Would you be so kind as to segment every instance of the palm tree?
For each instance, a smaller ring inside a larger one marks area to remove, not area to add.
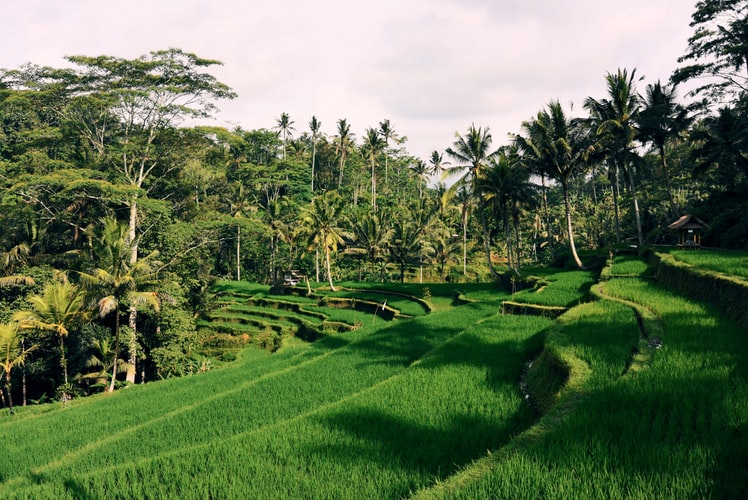
[[[431,153],[429,160],[429,174],[441,180],[442,174],[451,163],[447,161],[444,161],[443,154],[436,150]]]
[[[113,330],[115,341],[113,357],[113,372],[108,391],[113,392],[116,378],[116,364],[120,351],[120,307],[126,303],[132,308],[150,304],[157,312],[161,306],[157,292],[139,291],[138,288],[156,283],[157,271],[153,268],[157,251],[132,263],[129,258],[130,252],[130,243],[127,237],[127,226],[120,224],[116,219],[107,217],[102,222],[102,226],[97,238],[94,254],[99,267],[93,269],[90,273],[80,272],[81,280],[91,291],[99,296],[98,304],[99,314],[103,318],[114,312],[114,323]],[[137,348],[134,325],[130,325],[132,336],[129,348],[130,358],[128,362],[128,380],[134,380],[135,368],[135,356]]]
[[[376,174],[375,170],[379,156],[385,148],[385,142],[376,129],[371,128],[367,128],[366,133],[362,147],[362,151],[364,158],[370,162],[371,168],[371,194],[372,212],[376,212]]]
[[[680,215],[680,211],[673,197],[671,181],[666,156],[665,149],[667,142],[685,129],[688,123],[687,110],[676,102],[676,93],[674,87],[663,86],[659,81],[654,84],[647,85],[646,96],[643,100],[643,107],[639,113],[638,122],[639,140],[645,143],[649,142],[657,149],[659,156],[668,197],[670,210],[673,217]]]
[[[282,136],[283,144],[283,159],[286,160],[286,147],[288,138],[292,136],[291,131],[295,130],[292,125],[295,123],[286,112],[282,112],[279,118],[276,119],[276,128]]]
[[[123,359],[119,358],[116,359],[116,367],[112,367],[113,357],[113,348],[108,339],[94,339],[92,343],[92,351],[86,363],[86,367],[92,370],[84,374],[80,374],[75,377],[78,381],[84,381],[88,387],[97,386],[106,387],[110,377],[110,372],[121,374],[127,372],[127,365]]]
[[[394,220],[392,226],[392,235],[389,247],[389,252],[393,260],[398,263],[400,270],[400,280],[404,283],[405,269],[410,264],[421,264],[425,253],[431,253],[431,247],[425,239],[424,234],[433,213],[426,204],[418,199],[418,205],[409,207],[400,207],[398,215]]]
[[[397,135],[394,129],[391,124],[389,119],[386,119],[379,123],[379,132],[384,142],[383,149],[385,153],[385,185],[388,181],[388,154],[387,150],[389,147],[389,140],[392,139],[397,140]]]
[[[530,171],[518,160],[518,156],[507,150],[507,148],[502,148],[497,156],[492,157],[485,177],[478,182],[481,203],[485,208],[492,207],[501,218],[505,231],[508,267],[518,273],[520,263],[515,259],[512,247],[511,226],[510,220],[515,217],[519,205],[530,201],[534,195],[530,181]]]
[[[26,243],[20,243],[10,248],[9,250],[0,252],[0,288],[21,285],[31,285],[35,284],[34,280],[30,277],[16,274],[16,266],[25,264],[32,248]]]
[[[442,282],[445,280],[445,272],[446,266],[453,254],[459,251],[459,241],[455,239],[450,228],[439,221],[430,232],[431,239],[431,243],[433,250],[433,259],[439,266],[439,275]]]
[[[600,100],[596,100],[589,97],[585,100],[584,107],[589,110],[597,135],[602,141],[609,154],[616,169],[621,168],[627,176],[632,198],[637,233],[638,247],[642,248],[644,243],[638,199],[632,163],[635,155],[633,148],[633,142],[637,135],[636,125],[640,108],[638,95],[635,90],[635,69],[629,74],[627,70],[619,70],[615,75],[610,73],[606,74],[606,81],[609,98]]]
[[[325,258],[325,266],[330,287],[332,291],[336,291],[333,282],[331,268],[331,253],[344,243],[344,237],[348,234],[340,227],[343,217],[344,203],[335,189],[314,198],[309,208],[303,210],[303,217],[302,222],[308,234],[308,249],[322,247]]]
[[[248,196],[241,181],[236,181],[230,185],[230,196],[228,200],[231,217],[237,220],[236,232],[236,280],[241,281],[241,218],[245,217],[247,213],[251,212],[255,209]]]
[[[319,133],[321,126],[321,122],[315,117],[317,116],[312,116],[309,123],[309,127],[312,134],[311,137],[313,147],[311,165],[311,189],[312,197],[314,194],[314,181],[315,173],[316,151],[317,141],[319,137]]]
[[[411,164],[413,173],[416,175],[416,181],[418,185],[419,195],[419,199],[422,200],[424,196],[423,195],[423,188],[427,181],[427,176],[429,172],[428,165],[423,160],[419,159],[415,159]]]
[[[19,311],[14,316],[22,329],[37,330],[53,332],[58,335],[60,352],[60,365],[63,371],[63,397],[68,396],[69,384],[64,342],[64,337],[68,336],[70,329],[78,323],[84,316],[85,299],[83,291],[77,286],[69,283],[66,276],[62,275],[62,281],[46,285],[41,295],[33,295],[28,300],[33,309],[29,311]]]
[[[389,221],[385,216],[383,212],[373,214],[374,213],[360,213],[349,219],[349,223],[352,230],[352,245],[348,248],[352,250],[357,249],[366,256],[372,267],[375,267],[377,262],[383,262],[385,252],[392,233]],[[384,266],[382,266],[382,274],[384,274]]]
[[[488,162],[496,152],[491,152],[492,137],[487,126],[485,129],[471,125],[466,136],[456,135],[456,139],[452,147],[446,149],[447,155],[458,162],[456,168],[464,173],[455,185],[467,185],[472,196],[477,196],[476,186],[479,180],[484,177]],[[491,277],[497,277],[491,260],[490,243],[490,236],[484,212],[479,210],[479,216],[483,234],[484,248]]]
[[[522,123],[522,130],[526,135],[515,136],[515,144],[518,150],[533,167],[535,171],[543,171],[561,184],[563,194],[567,231],[571,252],[576,263],[580,270],[584,267],[575,247],[569,192],[569,185],[572,177],[582,173],[587,165],[588,145],[584,128],[581,122],[568,119],[559,102],[552,100],[533,120]]]
[[[10,381],[11,371],[14,367],[23,365],[28,354],[36,348],[36,344],[26,349],[22,347],[21,336],[19,330],[18,322],[12,322],[10,323],[0,323],[0,371],[0,380],[5,379],[4,384],[5,391],[7,394],[7,404],[12,415],[13,407]],[[0,397],[4,393],[0,390]],[[6,404],[4,396],[3,403]]]
[[[336,147],[335,154],[339,156],[339,169],[338,188],[340,189],[342,186],[346,155],[351,145],[353,137],[350,131],[350,125],[348,124],[346,119],[339,119],[337,122],[337,131],[338,133],[336,141]]]

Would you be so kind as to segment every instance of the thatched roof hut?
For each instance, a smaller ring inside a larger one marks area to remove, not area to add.
[[[696,216],[689,214],[687,214],[682,216],[668,226],[668,229],[673,230],[677,230],[679,234],[678,245],[680,247],[693,248],[699,248],[701,245],[701,230],[710,228],[707,224]]]

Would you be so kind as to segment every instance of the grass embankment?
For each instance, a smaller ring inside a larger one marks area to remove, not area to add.
[[[725,275],[738,277],[748,281],[748,252],[742,251],[718,250],[704,249],[702,250],[671,250],[669,253],[677,260],[700,268],[712,270]]]
[[[534,426],[511,443],[434,488],[420,491],[419,498],[745,498],[748,494],[748,355],[745,331],[710,308],[677,295],[646,279],[636,278],[615,278],[605,283],[603,293],[646,307],[663,327],[662,345],[642,369],[634,371],[627,368],[633,347],[637,346],[636,319],[631,309],[621,302],[603,301],[583,305],[564,315],[557,329],[548,338],[547,347],[556,352],[557,367],[570,380],[555,398],[555,406]]]

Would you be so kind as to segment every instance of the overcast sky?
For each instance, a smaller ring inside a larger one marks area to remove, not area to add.
[[[298,135],[307,130],[312,114],[322,121],[322,132],[334,136],[338,119],[347,118],[357,139],[387,117],[398,134],[409,137],[405,146],[410,153],[427,160],[432,150],[442,151],[453,143],[456,133],[464,133],[471,124],[490,128],[496,147],[508,142],[507,134],[519,132],[522,121],[532,118],[548,101],[557,99],[578,116],[585,97],[605,98],[604,75],[619,68],[636,69],[642,92],[646,84],[667,79],[686,50],[695,0],[388,0],[362,2],[339,0],[130,0],[126,3],[95,0],[25,0],[5,2],[0,10],[1,68],[12,69],[28,62],[57,67],[65,65],[65,55],[107,55],[132,59],[152,51],[173,47],[224,63],[210,71],[239,95],[235,100],[219,102],[215,125],[248,129],[273,128],[282,111],[289,114]]]

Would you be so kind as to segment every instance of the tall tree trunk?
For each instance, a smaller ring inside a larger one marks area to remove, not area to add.
[[[680,215],[680,211],[675,202],[673,196],[670,177],[667,163],[665,154],[664,145],[659,147],[660,158],[668,197],[671,214],[671,216],[676,217]]]
[[[135,306],[130,306],[128,324],[131,329],[132,333],[128,347],[129,353],[127,365],[126,379],[130,384],[135,382],[137,355],[137,338],[136,340],[137,312]],[[130,207],[129,228],[129,240],[131,247],[130,265],[134,265],[137,261],[138,257],[138,243],[136,239],[137,215],[137,197],[133,196]]]
[[[616,162],[614,165],[613,175],[611,179],[611,186],[613,198],[614,210],[614,215],[616,234],[616,241],[619,245],[621,242],[620,209],[619,204],[619,189],[618,166]]]
[[[467,252],[467,211],[465,208],[463,211],[462,223],[463,229],[463,257],[462,261],[463,265],[463,276],[467,276],[467,266],[466,268]]]
[[[113,364],[112,371],[112,375],[110,383],[108,390],[110,393],[114,391],[115,382],[117,373],[117,362],[119,357],[120,345],[120,327],[119,310],[114,310],[115,318],[115,325],[114,329],[115,337],[115,343]]]
[[[313,144],[313,151],[311,169],[311,191],[312,197],[314,194],[314,183],[315,171],[316,149],[316,141],[314,141]]]
[[[505,234],[507,253],[507,264],[509,269],[514,269],[512,252],[511,231],[509,222],[509,218],[507,212],[506,207],[504,207],[503,217],[503,221],[505,229]]]
[[[67,361],[65,355],[64,341],[62,335],[58,335],[60,343],[60,349],[61,353],[60,360],[60,364],[63,370],[63,374],[64,384],[67,388],[68,382],[68,376]]]
[[[565,210],[567,230],[571,250],[574,259],[579,269],[584,269],[584,266],[578,255],[574,240],[572,224],[571,208],[568,191],[568,186],[566,182],[562,182],[562,187],[564,199]]]
[[[628,176],[632,197],[635,219],[637,234],[638,248],[640,252],[644,245],[642,226],[637,194],[633,172],[630,166],[626,166],[625,171]]]
[[[377,209],[376,204],[376,186],[375,167],[375,163],[376,162],[372,161],[371,170],[371,184],[372,206],[372,212],[376,212]]]
[[[336,290],[334,286],[331,271],[331,266],[330,249],[327,245],[325,248],[325,253],[326,269],[329,283],[331,291],[335,292]]]
[[[10,379],[10,374],[6,373],[5,376],[5,389],[7,393],[7,403],[9,410],[10,414],[14,414],[14,413],[11,390]]]
[[[498,276],[493,266],[491,258],[490,243],[490,237],[487,223],[484,212],[483,210],[480,210],[480,221],[482,228],[484,247],[484,252],[485,250],[490,276],[495,280]]]
[[[315,247],[315,280],[318,284],[320,281],[320,276],[319,255],[319,249]]]
[[[241,261],[240,257],[241,235],[241,228],[238,224],[237,227],[236,250],[236,276],[237,281],[241,281]]]

